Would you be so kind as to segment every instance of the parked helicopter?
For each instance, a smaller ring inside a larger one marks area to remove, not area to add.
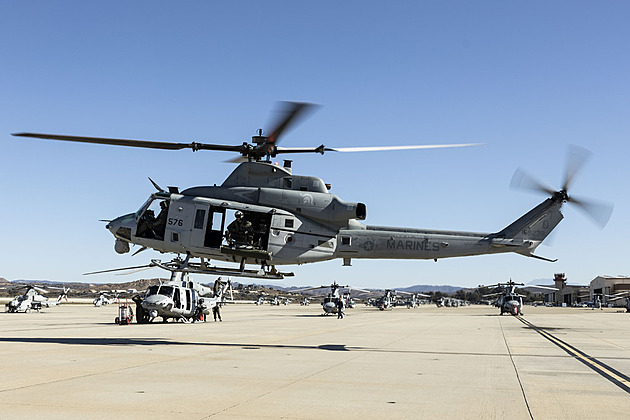
[[[122,268],[86,273],[86,275],[98,274],[108,272],[144,268],[159,267],[172,273],[169,281],[148,287],[145,296],[137,295],[132,299],[136,304],[136,315],[138,323],[149,323],[159,316],[163,322],[167,322],[169,318],[186,322],[205,320],[205,316],[210,314],[213,308],[225,304],[228,289],[232,294],[231,281],[222,282],[220,277],[212,288],[193,281],[189,273],[196,273],[207,274],[202,268],[186,260],[176,259],[167,263],[163,263],[159,260],[152,260],[149,265]]]
[[[526,286],[522,283],[516,283],[511,279],[506,283],[500,283],[493,285],[479,287],[492,287],[499,288],[499,292],[485,295],[483,297],[492,297],[497,296],[495,304],[500,310],[500,315],[507,313],[515,316],[518,315],[523,315],[522,306],[523,308],[523,303],[522,298],[526,296],[517,293],[516,286],[521,286],[522,289],[530,288],[552,290],[558,290],[557,288],[544,286]]]
[[[625,292],[621,292],[613,294],[608,300],[609,302],[613,302],[620,299],[625,299],[626,303],[625,305],[626,311],[630,313],[630,291],[623,291]]]
[[[27,313],[33,310],[39,312],[42,307],[50,307],[58,305],[64,297],[67,301],[67,295],[70,289],[65,287],[61,288],[51,286],[50,288],[63,290],[55,301],[49,301],[48,297],[42,295],[41,293],[48,293],[48,291],[42,288],[32,285],[23,285],[18,288],[26,288],[24,294],[17,296],[5,305],[5,311],[10,313],[23,312]]]
[[[112,303],[117,302],[118,302],[118,297],[119,297],[118,293],[115,294],[113,298],[108,294],[101,292],[98,297],[93,300],[93,305],[96,307],[105,306]]]
[[[328,184],[318,177],[293,175],[290,160],[279,166],[271,163],[271,158],[280,154],[373,151],[472,146],[474,144],[429,145],[341,148],[284,148],[277,145],[285,130],[312,107],[312,103],[285,103],[285,114],[266,137],[260,129],[251,143],[245,142],[239,145],[164,142],[16,132],[13,136],[157,149],[176,150],[187,149],[237,152],[241,155],[236,161],[241,163],[220,186],[202,186],[183,189],[169,187],[167,191],[151,180],[156,190],[137,211],[116,218],[105,225],[115,238],[115,251],[120,254],[129,253],[131,243],[141,247],[136,253],[149,248],[164,253],[184,254],[201,259],[204,273],[272,279],[281,279],[294,273],[277,271],[277,266],[310,263],[342,258],[344,266],[349,266],[353,258],[378,259],[434,259],[512,252],[547,261],[555,261],[535,254],[535,250],[563,218],[560,209],[565,202],[573,202],[604,226],[610,216],[613,207],[576,199],[567,192],[572,179],[586,159],[580,156],[570,162],[562,188],[556,191],[544,186],[521,171],[513,185],[544,192],[551,196],[506,227],[494,233],[479,233],[443,230],[371,226],[359,223],[367,217],[366,204],[345,201],[330,193]],[[203,263],[203,259],[237,263],[239,268],[220,267]],[[248,269],[251,264],[257,265],[260,269]],[[243,221],[229,223],[234,218]]]
[[[417,294],[406,292],[397,291],[390,289],[385,289],[383,296],[373,301],[373,305],[382,311],[386,309],[389,309],[398,304],[398,298],[397,294],[401,294],[408,295],[409,299],[412,303],[410,304],[406,299],[403,303],[409,307],[413,307],[417,306],[417,296],[430,298],[431,296],[423,294],[415,293]]]
[[[350,297],[350,292],[341,293],[339,289],[351,289],[365,291],[357,288],[352,288],[346,284],[345,286],[337,284],[335,280],[331,285],[327,286],[323,285],[324,286],[306,288],[293,290],[295,292],[315,290],[329,288],[330,290],[327,295],[323,300],[322,307],[325,315],[336,314],[338,310],[337,306],[340,299],[342,300],[344,308],[349,308],[354,307],[354,303]]]

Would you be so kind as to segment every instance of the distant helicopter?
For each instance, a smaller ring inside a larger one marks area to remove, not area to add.
[[[156,190],[137,211],[113,219],[105,225],[115,238],[115,252],[122,254],[130,252],[130,243],[141,247],[134,255],[146,249],[167,253],[183,254],[200,259],[204,273],[270,279],[281,279],[294,273],[277,271],[277,266],[319,262],[340,258],[345,266],[350,266],[353,258],[378,259],[434,259],[512,252],[548,261],[556,261],[534,254],[535,250],[563,218],[560,209],[565,202],[573,202],[604,226],[613,210],[611,206],[588,202],[568,195],[568,188],[575,174],[585,160],[582,153],[570,162],[562,188],[556,191],[542,185],[521,171],[513,185],[545,192],[550,197],[508,226],[494,233],[482,233],[397,227],[366,226],[358,221],[367,219],[366,204],[345,201],[330,193],[330,186],[318,177],[294,175],[288,159],[282,167],[271,163],[271,158],[288,153],[311,153],[397,150],[473,146],[474,144],[428,145],[343,148],[286,148],[276,145],[283,133],[300,117],[313,108],[313,104],[289,102],[285,104],[284,114],[266,137],[260,129],[250,142],[234,145],[166,142],[29,133],[17,133],[13,136],[157,149],[176,150],[187,149],[237,152],[241,155],[235,162],[242,162],[221,185],[192,187],[181,191],[176,187],[169,187],[167,191],[151,180]],[[214,260],[239,264],[237,268],[209,265],[204,260]],[[260,269],[250,269],[247,265],[257,265]]]
[[[432,297],[424,294],[415,293],[417,294],[406,292],[398,292],[394,290],[390,289],[384,289],[384,295],[377,299],[373,301],[373,305],[382,311],[386,309],[389,309],[396,305],[398,299],[397,294],[409,295],[413,303],[412,305],[414,308],[417,304],[416,302],[417,296],[424,297]],[[411,308],[409,303],[405,300],[404,304]]]
[[[611,297],[607,299],[609,303],[610,302],[613,302],[621,299],[625,299],[626,303],[625,305],[626,311],[630,313],[630,291],[626,291],[617,293],[611,295]]]
[[[323,299],[322,306],[324,312],[323,315],[337,314],[338,308],[338,303],[341,298],[344,308],[353,307],[354,303],[353,301],[350,307],[350,292],[340,293],[340,289],[350,289],[364,291],[364,290],[356,288],[352,288],[348,285],[343,286],[336,283],[336,281],[328,286],[321,286],[292,290],[295,292],[324,289],[329,288],[330,290],[326,297]]]
[[[500,315],[507,313],[515,316],[518,315],[523,315],[523,303],[522,298],[526,296],[517,293],[516,286],[523,286],[520,288],[531,288],[551,290],[558,290],[557,288],[544,286],[526,286],[522,283],[516,283],[510,279],[507,283],[499,283],[494,285],[482,286],[480,287],[492,287],[499,288],[500,291],[495,293],[484,295],[484,297],[497,297],[495,305],[500,309]]]
[[[93,305],[96,307],[105,306],[112,303],[117,302],[118,300],[119,295],[116,293],[113,298],[110,295],[106,293],[101,292],[98,297],[93,300]]]
[[[205,286],[193,281],[189,274],[194,273],[206,274],[200,267],[190,263],[187,259],[176,259],[166,264],[154,259],[147,265],[106,270],[88,273],[86,275],[98,274],[108,272],[134,269],[158,267],[171,272],[170,280],[160,284],[148,287],[145,296],[137,295],[132,299],[136,304],[136,315],[138,323],[148,323],[159,317],[165,322],[171,319],[187,322],[205,320],[205,316],[210,314],[213,307],[223,305],[226,301],[227,292],[232,293],[231,280],[224,282],[216,280],[213,288]]]
[[[48,293],[48,291],[42,288],[32,285],[24,285],[18,288],[27,288],[23,295],[18,296],[5,305],[5,311],[11,313],[23,312],[27,313],[33,310],[38,312],[44,307],[50,307],[58,305],[64,297],[67,301],[67,295],[70,290],[69,288],[48,287],[55,289],[61,289],[62,291],[59,295],[56,301],[49,301],[48,297],[44,296],[39,293]]]

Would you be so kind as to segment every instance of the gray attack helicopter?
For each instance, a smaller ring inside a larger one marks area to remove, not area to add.
[[[490,287],[499,288],[499,291],[495,293],[484,295],[484,297],[496,297],[495,305],[500,309],[500,315],[507,313],[515,316],[519,315],[523,316],[523,303],[522,299],[524,295],[518,293],[517,286],[521,286],[522,289],[530,288],[552,290],[558,290],[557,288],[544,286],[526,286],[522,283],[516,283],[511,279],[506,283],[499,283],[494,285],[482,286],[480,287]]]
[[[213,287],[208,287],[194,281],[190,278],[191,273],[207,274],[200,266],[191,262],[187,258],[183,260],[179,259],[166,263],[154,259],[146,265],[98,271],[84,274],[91,275],[116,271],[146,269],[156,267],[172,272],[169,281],[149,287],[144,296],[138,295],[134,296],[132,300],[136,303],[136,317],[138,323],[148,323],[160,316],[165,323],[170,319],[186,322],[205,321],[206,316],[210,314],[215,307],[225,304],[228,290],[232,295],[232,288],[230,279],[224,282],[220,279],[216,280]]]
[[[32,285],[23,285],[19,288],[26,288],[25,292],[21,295],[17,296],[5,305],[5,311],[11,313],[23,312],[27,313],[33,310],[39,312],[44,307],[58,306],[64,297],[67,301],[67,295],[70,289],[65,287],[61,288],[57,287],[49,287],[49,288],[63,290],[61,292],[55,301],[50,301],[48,297],[41,294],[49,292],[42,288]]]
[[[13,136],[169,150],[191,149],[235,152],[241,155],[234,162],[241,162],[221,185],[192,187],[180,191],[178,187],[169,187],[167,192],[151,180],[156,190],[137,211],[109,220],[106,227],[115,237],[115,251],[120,254],[129,253],[131,244],[140,246],[139,250],[152,249],[164,253],[184,254],[200,259],[204,273],[270,279],[281,279],[294,273],[278,271],[277,266],[300,264],[342,259],[344,266],[350,266],[352,259],[434,259],[513,252],[529,257],[553,261],[535,254],[535,250],[563,218],[560,209],[565,202],[573,202],[604,225],[612,213],[612,207],[577,199],[566,192],[574,175],[585,159],[570,167],[561,190],[555,191],[544,186],[522,172],[518,173],[521,187],[546,192],[549,197],[507,227],[493,233],[482,233],[398,227],[371,226],[359,223],[367,217],[366,204],[344,201],[329,191],[330,186],[318,177],[293,174],[290,160],[282,166],[271,163],[271,158],[281,154],[296,153],[352,152],[473,146],[469,144],[397,146],[346,148],[288,148],[277,146],[278,141],[290,125],[312,108],[313,104],[288,102],[284,113],[267,137],[261,131],[248,142],[237,145],[197,143],[181,143],[29,133],[17,133]],[[223,267],[209,264],[206,260],[237,263],[239,268]]]

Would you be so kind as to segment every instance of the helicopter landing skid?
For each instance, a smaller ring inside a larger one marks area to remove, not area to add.
[[[195,263],[187,261],[182,261],[177,259],[167,263],[163,263],[159,260],[152,260],[151,265],[160,267],[170,271],[184,271],[190,273],[226,276],[243,277],[278,280],[294,276],[294,272],[280,272],[273,266],[268,266],[264,263],[259,270],[245,269],[245,259],[242,260],[240,268],[221,267],[208,265],[206,261],[202,261],[202,263]]]
[[[271,271],[260,270],[244,269],[237,268],[219,267],[213,266],[215,267],[208,267],[202,270],[188,270],[189,272],[214,275],[225,276],[244,277],[265,279],[280,280],[284,279],[286,277],[290,277],[294,276],[294,272],[280,272],[274,269],[273,267]]]
[[[270,252],[254,248],[250,246],[235,246],[231,247],[227,246],[222,246],[220,249],[221,253],[231,255],[239,256],[245,258],[250,258],[268,261],[272,259],[272,255]]]

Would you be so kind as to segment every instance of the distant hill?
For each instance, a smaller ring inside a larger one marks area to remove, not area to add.
[[[414,286],[398,288],[396,287],[391,288],[394,290],[413,293],[441,292],[444,293],[453,293],[466,288],[461,287],[444,285],[414,285]],[[286,291],[290,292],[297,289],[301,289],[311,287],[318,287],[316,286],[293,286],[285,287],[277,285],[263,285],[264,287],[272,289]],[[374,289],[368,288],[367,290],[374,291],[381,290],[383,289]]]
[[[401,291],[413,293],[441,292],[444,293],[454,293],[465,288],[461,287],[444,285],[417,285],[409,287],[395,289]]]
[[[154,284],[158,284],[162,281],[169,281],[165,278],[159,278],[143,279],[122,283],[80,283],[76,282],[68,283],[56,281],[44,280],[14,280],[10,282],[3,278],[0,278],[0,283],[5,290],[7,285],[22,283],[43,285],[44,288],[55,286],[59,287],[63,286],[71,288],[71,295],[78,296],[89,296],[96,295],[100,292],[110,292],[116,290],[120,291],[134,289],[140,291],[146,290],[150,286]],[[278,292],[285,293],[292,295],[295,291],[310,287],[318,287],[316,286],[284,286],[273,284],[257,285],[255,284],[239,286],[239,281],[233,281],[234,290],[243,289],[244,293],[259,293],[275,295]],[[440,292],[450,294],[462,289],[462,287],[438,285],[415,285],[415,286],[399,288],[391,288],[398,291],[414,293]],[[324,295],[330,291],[326,288],[316,289],[318,290],[296,292],[302,295],[312,296],[317,295]],[[381,289],[369,289],[368,295],[381,293]],[[358,291],[352,295],[359,295],[366,294]],[[3,291],[3,294],[10,294],[13,292]],[[212,285],[211,281],[208,285]]]

